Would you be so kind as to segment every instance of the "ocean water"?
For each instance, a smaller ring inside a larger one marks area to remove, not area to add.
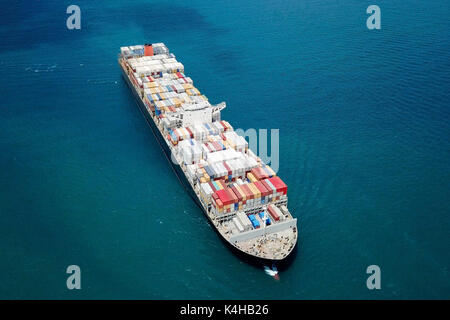
[[[450,3],[446,1],[376,1],[381,9],[381,30],[367,30],[367,3],[359,1],[296,0],[203,1],[54,1],[1,2],[0,19],[0,299],[375,299],[450,298],[450,143]],[[116,60],[120,46],[146,43],[163,41],[178,57],[197,86],[213,103],[228,102],[222,116],[236,128],[280,129],[280,175],[289,186],[289,208],[298,219],[300,235],[296,257],[275,282],[261,268],[242,261],[226,247],[176,179],[122,78]],[[66,267],[73,264],[81,266],[82,290],[66,289]],[[81,30],[66,29],[66,8],[73,3],[81,7]],[[366,267],[375,264],[381,268],[381,290],[366,289]]]

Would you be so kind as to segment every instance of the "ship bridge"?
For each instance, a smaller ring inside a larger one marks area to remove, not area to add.
[[[220,120],[220,112],[226,107],[226,103],[222,102],[216,105],[211,105],[209,102],[205,101],[204,102],[194,103],[186,103],[182,104],[181,108],[175,113],[171,114],[167,114],[167,118],[171,120],[175,120],[178,125],[184,127],[190,126],[198,124],[209,123]]]

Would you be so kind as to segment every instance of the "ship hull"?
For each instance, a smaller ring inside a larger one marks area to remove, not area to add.
[[[296,254],[297,246],[295,246],[290,254],[282,260],[277,260],[267,259],[249,254],[237,248],[226,239],[223,236],[216,228],[205,210],[204,206],[200,202],[191,185],[187,179],[180,165],[176,164],[171,158],[171,151],[157,126],[147,110],[145,105],[130,80],[124,69],[120,66],[123,77],[129,87],[140,110],[150,127],[153,133],[178,179],[184,188],[197,205],[202,211],[213,228],[227,247],[231,249],[235,254],[245,261],[256,266],[276,264],[278,268],[283,268],[290,264]]]

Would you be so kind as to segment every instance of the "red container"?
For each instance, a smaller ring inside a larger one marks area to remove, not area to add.
[[[247,199],[252,199],[254,198],[254,194],[250,189],[247,184],[242,184],[244,185],[240,185],[241,188],[246,194]]]
[[[232,203],[233,203],[233,199],[230,195],[226,189],[224,189],[216,191],[216,193],[219,198],[223,204],[224,205],[228,205]]]
[[[232,170],[231,169],[226,162],[227,161],[223,161],[223,164],[227,171],[228,171],[228,175],[231,175],[232,174]]]
[[[259,180],[269,178],[269,176],[265,171],[264,169],[260,167],[256,167],[251,170],[251,172],[255,177],[255,178]]]
[[[239,198],[236,195],[231,188],[226,188],[225,190],[227,191],[230,196],[231,200],[232,198],[232,203],[236,203],[239,202]]]
[[[227,126],[223,123],[223,121],[218,122],[223,126],[225,132],[227,130]]]
[[[238,191],[236,187],[232,187],[231,189],[234,193],[238,199],[238,202],[242,202],[243,200],[243,198],[239,191]]]
[[[267,196],[269,195],[269,191],[266,188],[262,182],[258,181],[256,182],[254,182],[254,184],[260,191],[263,197]]]
[[[189,127],[184,128],[187,130],[191,138],[194,138],[193,132],[189,129]]]
[[[280,217],[277,212],[273,209],[273,205],[269,205],[268,207],[268,211],[271,216],[272,216],[275,221],[279,221]]]
[[[284,194],[288,193],[287,192],[287,186],[278,176],[274,176],[274,177],[268,179],[277,190],[277,192],[281,192]]]
[[[268,191],[269,194],[272,194],[273,193],[273,189],[269,186],[265,180],[262,180],[260,181]]]

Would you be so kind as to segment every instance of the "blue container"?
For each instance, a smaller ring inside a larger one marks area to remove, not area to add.
[[[261,219],[264,220],[264,212],[259,212],[258,214]],[[269,217],[266,219],[266,225],[270,225],[271,223],[271,221]]]
[[[218,184],[216,183],[218,182],[212,181],[211,181],[214,186],[216,190],[219,190],[220,188]]]
[[[213,135],[213,133],[211,129],[208,124],[205,123],[204,125],[207,129],[209,131],[210,135]]]
[[[208,175],[211,176],[213,175],[213,173],[210,168],[209,166],[205,166],[204,168]]]
[[[252,224],[255,229],[260,227],[260,226],[259,222],[255,219],[251,220],[250,220]]]

